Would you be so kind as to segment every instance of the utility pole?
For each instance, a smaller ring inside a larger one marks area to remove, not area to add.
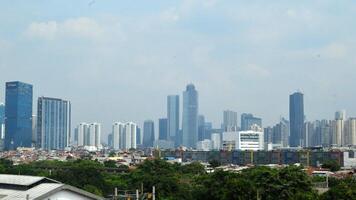
[[[153,186],[152,191],[153,196],[152,200],[155,200],[155,186]]]
[[[136,200],[139,200],[139,191],[140,190],[136,189]]]
[[[114,200],[117,200],[118,198],[117,199],[118,195],[118,191],[117,187],[115,187],[114,196]]]

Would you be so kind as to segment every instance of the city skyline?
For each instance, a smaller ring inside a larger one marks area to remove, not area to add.
[[[299,89],[305,94],[305,112],[308,120],[331,118],[335,110],[346,109],[351,117],[356,115],[356,98],[352,88],[355,83],[355,59],[353,55],[356,29],[352,26],[355,15],[356,2],[276,2],[206,1],[157,1],[154,5],[143,1],[138,6],[135,2],[99,1],[89,7],[87,0],[71,1],[21,2],[21,6],[14,7],[13,3],[5,2],[0,9],[0,23],[3,27],[0,33],[0,79],[4,81],[20,80],[35,85],[33,97],[46,96],[59,97],[70,100],[73,106],[73,124],[78,124],[83,121],[98,121],[103,124],[104,134],[110,133],[112,121],[137,121],[141,127],[145,119],[156,119],[165,116],[165,99],[168,94],[180,94],[186,84],[192,82],[199,88],[201,114],[216,127],[220,127],[222,110],[231,109],[239,113],[248,112],[262,118],[265,126],[278,122],[280,116],[288,117],[288,95]],[[0,96],[0,101],[4,103],[4,92]],[[0,84],[0,91],[4,91],[5,84]]]

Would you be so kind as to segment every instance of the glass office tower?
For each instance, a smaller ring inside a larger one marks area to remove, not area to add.
[[[5,149],[9,150],[13,150],[19,147],[31,147],[32,137],[32,116],[33,86],[29,84],[17,81],[13,82],[7,82],[6,85],[5,110]]]
[[[188,147],[195,148],[198,141],[198,93],[193,84],[189,84],[186,88],[186,91],[183,92],[183,122],[182,127],[183,131],[182,136],[183,141],[182,141],[184,146]]]
[[[65,147],[69,146],[70,141],[71,129],[71,105],[69,101],[64,100],[55,98],[43,97],[39,97],[38,100],[37,128],[37,147],[47,150],[64,150]]]
[[[289,105],[290,111],[289,109],[290,117],[290,147],[294,147],[303,146],[303,142],[304,138],[303,137],[304,117],[304,107],[303,94],[299,92],[293,93],[295,94],[290,95],[290,101]]]

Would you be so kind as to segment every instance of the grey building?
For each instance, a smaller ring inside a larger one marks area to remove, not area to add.
[[[180,144],[181,138],[179,138],[179,95],[170,95],[168,96],[167,97],[167,127],[169,140],[174,141],[176,146],[179,146]]]
[[[43,97],[39,97],[37,109],[38,109],[37,116],[37,147],[48,150],[62,150],[70,144],[71,128],[71,104],[69,101],[56,98]]]
[[[242,131],[251,130],[251,127],[254,125],[258,125],[261,129],[262,127],[262,119],[257,117],[254,117],[253,114],[247,113],[243,113],[241,116],[241,129]]]
[[[304,128],[304,98],[302,93],[298,92],[297,92],[290,95],[289,104],[290,124],[290,147],[294,147],[303,146],[303,141],[305,140],[303,132]]]
[[[159,140],[168,140],[168,122],[167,118],[163,118],[159,119]]]
[[[193,84],[188,84],[186,88],[186,91],[183,92],[183,119],[182,128],[183,130],[182,135],[182,141],[184,146],[188,147],[195,148],[198,140],[198,93]]]
[[[144,120],[143,131],[143,146],[146,147],[153,147],[153,143],[155,139],[154,124],[155,123],[151,120],[146,120],[145,122]]]
[[[222,128],[223,128],[225,132],[238,131],[237,113],[237,112],[229,110],[225,110],[224,112],[223,110],[223,121]]]
[[[202,141],[204,140],[205,132],[205,117],[202,115],[198,115],[198,141]]]

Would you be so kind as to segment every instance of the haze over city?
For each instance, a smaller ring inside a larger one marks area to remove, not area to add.
[[[20,80],[34,85],[34,103],[39,95],[69,99],[72,104],[72,124],[75,125],[83,121],[103,123],[103,134],[111,132],[111,124],[115,121],[134,121],[142,126],[143,120],[152,119],[157,123],[157,119],[166,116],[166,96],[172,94],[181,95],[188,83],[193,83],[199,93],[199,113],[205,115],[207,121],[212,121],[215,127],[219,127],[222,121],[222,111],[226,109],[236,110],[239,114],[248,112],[262,118],[264,125],[272,125],[278,122],[281,116],[288,118],[288,99],[290,94],[298,90],[305,94],[305,115],[308,120],[321,119],[332,119],[336,110],[345,109],[348,116],[356,116],[356,97],[353,87],[356,83],[355,36],[356,1],[306,1],[290,2],[278,1],[268,2],[224,1],[214,0],[156,1],[154,5],[148,1],[139,2],[106,0],[80,0],[76,1],[25,1],[13,6],[15,1],[2,2],[0,9],[0,79],[2,83],[0,87],[0,101],[4,102],[4,87],[6,81]]]

